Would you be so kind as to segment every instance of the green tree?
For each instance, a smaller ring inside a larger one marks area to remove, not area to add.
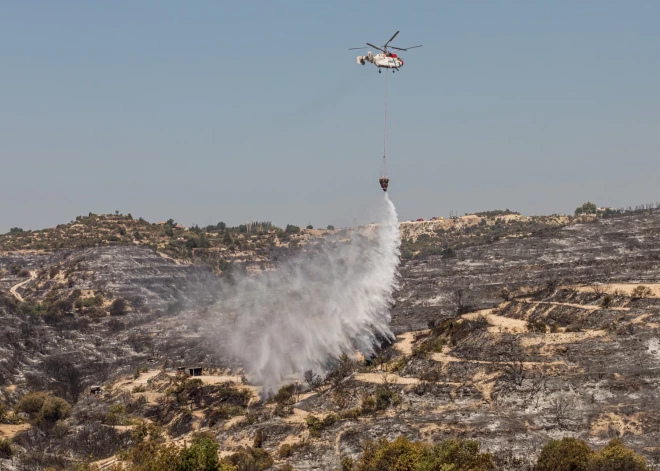
[[[335,230],[335,227],[332,225],[328,225],[327,228],[327,230]]]
[[[198,241],[197,238],[193,237],[189,237],[185,244],[188,249],[191,250],[195,248],[199,247]]]
[[[300,232],[300,227],[293,225],[287,224],[285,231],[287,233],[292,234],[296,234]]]
[[[571,437],[567,437],[560,440],[553,440],[547,443],[542,449],[537,461],[536,471],[587,471],[592,453],[587,444],[583,441]]]
[[[583,214],[596,214],[597,210],[597,206],[595,204],[588,201],[582,205],[577,208],[576,207],[575,214],[577,216]]]
[[[198,243],[199,248],[209,248],[211,244],[210,243],[208,237],[203,233],[199,234]]]
[[[313,228],[314,227],[310,224],[311,225],[307,225],[306,228],[308,230],[312,230]]]

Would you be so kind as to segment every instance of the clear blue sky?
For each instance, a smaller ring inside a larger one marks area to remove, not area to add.
[[[251,219],[320,226],[369,222],[368,210],[381,194],[377,181],[382,151],[383,75],[370,65],[358,66],[351,48],[368,42],[382,44],[398,29],[395,46],[425,45],[402,54],[406,66],[390,78],[388,158],[392,197],[403,219],[508,207],[529,214],[569,212],[588,198],[600,205],[624,206],[660,200],[658,183],[660,172],[660,1],[589,1],[359,2],[343,1],[229,2],[225,1],[1,2],[0,15],[0,233],[14,226],[37,229],[68,221],[81,214],[119,210],[154,221],[172,218],[184,224],[242,223]]]

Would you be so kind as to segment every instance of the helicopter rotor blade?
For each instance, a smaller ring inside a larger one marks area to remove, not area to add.
[[[356,48],[350,48],[347,50],[356,50],[363,49],[367,49],[367,47],[358,47]]]
[[[367,45],[383,52],[387,52],[385,50],[381,49],[381,48],[369,43],[367,43]]]
[[[399,33],[399,31],[397,31],[385,44],[383,47],[387,47],[387,46]]]
[[[417,45],[419,46],[415,46],[404,48],[400,48],[392,46],[391,46],[388,48],[399,50],[406,51],[413,48],[422,47],[422,45]]]

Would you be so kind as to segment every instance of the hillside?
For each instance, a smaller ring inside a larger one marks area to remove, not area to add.
[[[220,272],[235,262],[251,267],[263,267],[268,261],[271,251],[294,249],[312,239],[334,231],[303,229],[290,225],[283,229],[274,226],[268,222],[260,222],[232,227],[228,227],[221,222],[214,226],[186,228],[172,220],[152,224],[142,218],[134,219],[131,214],[91,214],[87,216],[77,216],[74,221],[51,228],[34,231],[26,231],[16,228],[0,236],[0,253],[21,254],[41,254],[82,248],[128,246],[146,247],[184,263],[203,263]]]
[[[219,354],[217,333],[205,328],[210,306],[219,299],[221,283],[246,262],[253,273],[274,268],[297,250],[314,250],[315,241],[328,235],[328,231],[305,231],[287,236],[275,229],[252,235],[232,230],[171,228],[174,235],[161,234],[163,226],[115,215],[98,216],[102,228],[121,227],[150,235],[147,242],[123,239],[76,247],[76,222],[60,228],[56,239],[69,247],[35,246],[44,236],[13,233],[3,236],[0,258],[0,399],[10,410],[0,425],[0,438],[11,438],[12,457],[0,462],[6,469],[61,469],[75,461],[93,461],[105,468],[134,461],[144,436],[152,436],[155,443],[190,443],[195,432],[206,432],[219,447],[220,457],[241,461],[249,455],[280,467],[288,463],[295,469],[340,469],[351,460],[359,460],[368,438],[405,438],[433,444],[447,438],[477,439],[482,449],[492,452],[498,469],[529,469],[545,442],[565,436],[579,437],[597,451],[615,436],[651,462],[660,463],[660,418],[657,414],[660,358],[660,214],[639,211],[602,218],[527,218],[517,215],[472,215],[456,220],[400,223],[404,248],[420,248],[402,261],[391,324],[398,340],[370,361],[341,359],[328,377],[312,377],[266,401],[235,360]],[[18,409],[27,391],[51,391],[74,407],[53,425]],[[231,269],[222,270],[201,253],[233,254]],[[209,247],[168,248],[171,241],[179,241],[208,238]],[[230,251],[221,241],[227,235],[252,247],[248,257],[240,247]],[[202,366],[203,374],[198,379],[177,375],[177,367]],[[354,233],[334,231],[342,238],[366,236],[372,229],[365,227]],[[103,384],[103,398],[89,397],[89,387]],[[255,262],[258,241],[267,245],[263,261]]]

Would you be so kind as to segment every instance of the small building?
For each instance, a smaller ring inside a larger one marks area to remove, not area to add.
[[[177,368],[177,375],[181,375],[185,374],[189,376],[202,376],[203,374],[203,368],[201,367],[181,367]]]

